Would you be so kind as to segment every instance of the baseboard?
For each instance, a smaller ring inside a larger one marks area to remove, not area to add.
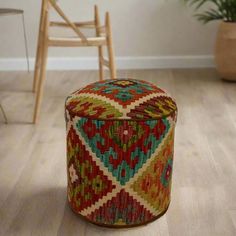
[[[116,59],[117,69],[151,69],[174,68],[210,68],[215,67],[214,62],[213,56],[209,55],[200,55],[196,56],[168,56],[146,57],[117,57]],[[80,58],[72,57],[68,58],[49,58],[47,68],[49,70],[93,70],[98,68],[98,63],[96,57],[88,57]],[[23,71],[27,70],[27,63],[25,58],[0,58],[0,71]],[[30,70],[34,70],[34,58],[30,58]]]

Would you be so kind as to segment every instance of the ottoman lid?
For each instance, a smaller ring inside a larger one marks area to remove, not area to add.
[[[101,120],[121,120],[125,119],[136,120],[146,120],[163,118],[169,116],[176,116],[177,107],[175,101],[166,92],[149,82],[131,79],[115,79],[111,80],[107,80],[91,84],[73,93],[67,98],[65,106],[66,106],[66,110],[69,114],[70,118],[77,116]]]

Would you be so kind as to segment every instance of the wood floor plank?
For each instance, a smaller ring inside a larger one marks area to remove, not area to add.
[[[5,110],[10,123],[6,126],[0,113],[0,236],[17,235],[21,236],[34,235],[50,236],[54,235],[99,236],[213,236],[236,236],[236,230],[236,123],[236,84],[224,82],[218,78],[216,72],[212,69],[180,69],[178,70],[126,70],[117,72],[119,78],[135,78],[152,82],[170,92],[176,98],[179,113],[176,131],[175,154],[171,205],[165,215],[158,220],[146,226],[129,229],[108,229],[95,226],[80,219],[70,210],[66,200],[66,154],[64,108],[64,101],[68,94],[88,84],[98,80],[98,74],[94,71],[78,71],[48,72],[40,117],[40,123],[36,126],[31,124],[35,96],[30,90],[32,86],[32,73],[16,72],[0,72],[0,100]]]

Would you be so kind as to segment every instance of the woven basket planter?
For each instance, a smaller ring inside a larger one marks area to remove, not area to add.
[[[116,80],[108,80],[92,84],[71,94],[66,101],[67,149],[68,187],[68,201],[73,211],[93,223],[104,226],[113,227],[130,227],[145,224],[154,220],[164,214],[170,204],[171,181],[173,162],[174,134],[177,112],[176,104],[172,98],[161,89],[147,82],[130,79],[120,79]]]
[[[215,50],[215,60],[217,68],[217,70],[219,74],[223,79],[234,82],[236,81],[236,69],[235,65],[236,57],[236,23],[225,22],[221,22],[219,26],[216,43]]]

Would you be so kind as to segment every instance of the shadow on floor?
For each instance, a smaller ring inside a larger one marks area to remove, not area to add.
[[[123,230],[104,228],[91,224],[77,216],[70,208],[67,202],[66,195],[66,187],[55,187],[38,190],[31,192],[27,192],[27,186],[25,186],[26,190],[20,191],[13,191],[7,199],[3,206],[1,206],[0,215],[4,215],[4,220],[0,222],[0,235],[71,235],[69,236],[78,235],[88,235],[92,232],[96,235],[111,235],[116,232]]]

